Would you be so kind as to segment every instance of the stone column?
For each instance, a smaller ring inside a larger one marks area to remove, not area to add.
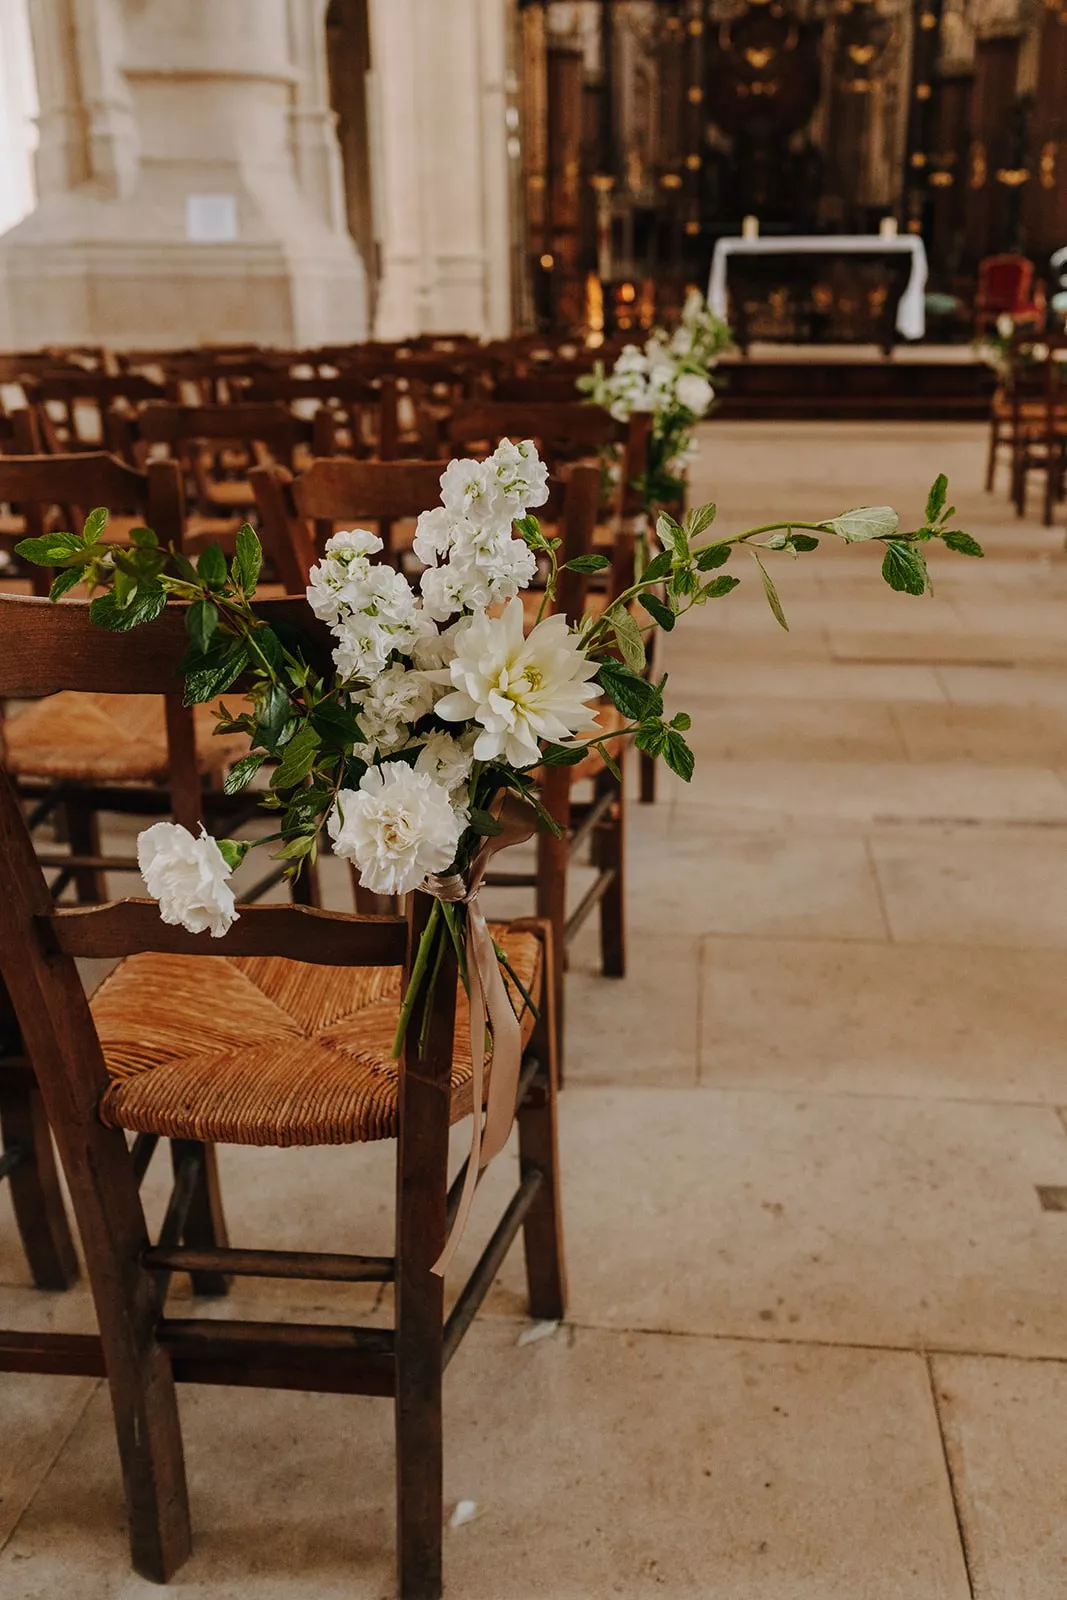
[[[31,20],[41,102],[37,210],[0,240],[0,343],[25,348],[46,342],[103,343],[118,347],[246,340],[296,346],[361,338],[365,333],[365,274],[344,222],[325,86],[324,0],[87,0],[31,0]]]
[[[506,334],[510,327],[509,181],[505,105],[505,44],[506,0],[371,0],[371,48],[376,155],[375,186],[381,245],[381,276],[376,333],[385,339],[426,331],[460,331],[488,335]]]

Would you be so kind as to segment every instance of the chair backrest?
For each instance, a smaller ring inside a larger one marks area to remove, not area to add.
[[[1018,254],[1007,253],[982,259],[978,268],[978,303],[985,312],[1010,312],[1024,307],[1030,299],[1035,271],[1033,262]]]
[[[56,909],[37,860],[18,798],[6,772],[0,771],[0,979],[11,1001],[25,1054],[32,1061],[71,1184],[82,1227],[109,1227],[143,1237],[135,1174],[122,1132],[104,1128],[98,1109],[109,1075],[74,959],[91,954],[113,959],[149,951],[204,958],[281,956],[312,965],[408,967],[424,907],[416,905],[410,926],[398,918],[361,918],[289,905],[245,907],[228,933],[216,940],[163,924],[156,904],[140,899],[77,909]],[[87,604],[0,595],[0,696],[36,696],[71,688],[128,694],[172,692],[187,643],[181,607],[169,608],[154,624],[122,634],[107,633],[90,623]],[[447,956],[435,1002],[425,1060],[450,1062],[456,970]],[[169,996],[145,990],[144,1008],[166,1007]],[[294,611],[268,602],[262,609],[270,621]],[[448,1093],[440,1096],[440,1114],[447,1129]],[[203,996],[205,1011],[215,1002],[208,979]],[[315,624],[302,602],[300,625]],[[419,1051],[412,1039],[405,1060]]]
[[[333,419],[332,440],[328,451],[323,442],[316,453],[335,453],[343,433],[350,453],[361,460],[375,454],[382,460],[394,459],[398,452],[397,395],[395,379],[387,374],[379,378],[341,371],[330,375],[296,376],[288,372],[271,372],[254,377],[242,394],[250,401],[273,401],[293,406],[318,406],[320,413]]]
[[[168,445],[179,455],[202,442],[259,445],[274,459],[291,464],[294,452],[300,444],[314,448],[318,439],[315,420],[297,417],[279,401],[251,402],[242,400],[228,405],[217,404],[191,405],[154,401],[143,406],[137,414],[136,425],[140,439],[146,443]]]
[[[304,589],[308,568],[317,558],[318,550],[339,521],[350,527],[375,522],[385,543],[385,559],[394,559],[390,541],[394,521],[415,518],[439,502],[442,463],[432,461],[372,462],[336,457],[314,460],[297,479],[277,467],[257,468],[250,474],[261,524],[261,534],[290,594]]]
[[[151,399],[163,399],[166,393],[165,387],[141,374],[110,375],[96,371],[80,373],[66,372],[26,378],[22,385],[28,401],[37,413],[42,439],[47,449],[57,453],[101,450],[120,451],[124,441],[109,424],[109,418],[131,413],[135,404]]]
[[[576,398],[567,402],[494,401],[473,401],[457,409],[447,424],[447,434],[453,454],[460,455],[483,445],[491,450],[502,437],[533,439],[545,460],[552,466],[559,460],[573,459],[575,455],[588,454],[625,440],[626,426],[616,423],[602,408],[589,405]]]

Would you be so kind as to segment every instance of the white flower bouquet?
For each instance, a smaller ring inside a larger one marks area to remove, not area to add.
[[[715,396],[711,375],[721,352],[732,343],[729,326],[709,310],[703,296],[694,288],[687,297],[678,326],[671,335],[656,329],[641,348],[631,343],[624,348],[609,374],[599,362],[591,374],[578,379],[578,387],[593,403],[603,406],[616,421],[627,422],[635,412],[653,414],[648,467],[641,489],[645,507],[678,505],[684,493],[686,474],[694,453],[692,433],[696,422],[706,415]]]
[[[904,534],[889,507],[862,508],[821,523],[781,521],[706,542],[715,507],[657,520],[659,550],[628,589],[575,627],[553,610],[559,541],[546,536],[532,512],[548,498],[547,472],[532,444],[503,441],[487,460],[455,460],[442,471],[441,504],[418,519],[414,549],[425,568],[416,580],[373,559],[382,548],[379,537],[362,529],[334,534],[309,578],[307,604],[332,639],[332,673],[299,635],[282,637],[255,610],[262,549],[252,527],[241,528],[232,562],[210,545],[194,565],[141,527],[128,547],[104,541],[107,510],[92,511],[81,534],[55,533],[19,544],[20,555],[58,570],[51,594],[56,601],[80,581],[98,591],[90,615],[103,628],[121,631],[154,621],[169,600],[184,602],[189,647],[183,666],[186,704],[210,702],[239,682],[248,694],[248,710],[219,712],[219,732],[246,734],[250,751],[229,772],[226,791],[240,792],[269,763],[261,804],[280,818],[268,840],[219,840],[161,821],[139,836],[139,864],[164,920],[220,938],[239,916],[229,877],[252,845],[269,843],[293,876],[325,846],[354,865],[361,885],[381,895],[425,890],[435,898],[396,1030],[397,1054],[420,996],[429,995],[442,941],[453,942],[464,981],[471,981],[471,920],[481,929],[479,992],[490,997],[477,889],[488,851],[511,836],[501,812],[518,804],[532,828],[555,825],[538,800],[537,771],[549,764],[578,764],[591,746],[614,766],[595,715],[599,703],[616,707],[620,734],[688,781],[694,768],[685,713],[666,716],[663,681],[647,680],[646,643],[652,629],[672,630],[683,613],[727,595],[741,580],[721,570],[743,546],[750,552],[774,615],[786,624],[765,560],[767,551],[797,555],[815,548],[821,535],[883,545],[883,577],[895,589],[921,594],[928,586],[924,548],[935,537],[964,554],[982,554],[970,536],[952,527],[943,476],[934,484],[920,528]],[[541,567],[546,580],[536,617],[527,629],[521,597]],[[586,573],[609,567],[605,557],[589,554],[566,564]]]

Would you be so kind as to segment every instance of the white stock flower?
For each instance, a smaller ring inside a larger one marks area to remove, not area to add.
[[[540,758],[538,740],[564,740],[589,720],[588,702],[602,694],[599,686],[590,682],[597,665],[586,658],[564,617],[558,613],[541,622],[524,638],[522,601],[514,597],[498,619],[483,613],[464,620],[455,631],[456,654],[442,680],[447,677],[455,688],[434,707],[444,721],[476,721],[482,729],[472,751],[477,760],[503,759],[517,767],[533,766]]]
[[[514,503],[516,517],[521,517],[526,511],[543,505],[549,499],[548,468],[541,459],[532,440],[525,440],[518,443],[504,438],[487,462],[495,471],[510,500]]]
[[[370,561],[369,556],[383,548],[380,538],[361,529],[334,535],[327,543],[324,559],[310,570],[307,598],[314,614],[329,625],[337,641],[333,660],[342,681],[369,680],[381,672],[394,651],[409,656],[417,640],[431,628],[430,620],[421,611],[406,576],[388,566]]]
[[[374,677],[363,693],[357,716],[364,738],[364,744],[359,754],[376,751],[380,754],[387,754],[402,748],[408,743],[412,726],[432,708],[436,692],[434,685],[422,672],[408,670],[402,663],[394,663]]]
[[[341,790],[326,825],[337,855],[354,863],[362,886],[377,894],[408,894],[429,874],[445,871],[454,860],[464,821],[454,808],[447,790],[427,773],[414,770],[403,762],[396,761],[372,768],[363,776],[358,790]]]
[[[706,378],[697,373],[685,372],[678,377],[675,388],[676,397],[680,405],[698,417],[703,416],[710,405],[714,394],[712,386]]]
[[[182,926],[195,935],[210,930],[213,937],[221,937],[237,919],[234,896],[228,882],[230,870],[216,842],[202,826],[199,839],[181,825],[161,821],[139,834],[137,845],[138,865],[150,896],[158,900],[161,918],[166,924]]]
[[[466,519],[481,526],[487,522],[510,522],[512,518],[512,505],[504,486],[490,462],[470,459],[458,459],[450,462],[441,477],[441,506],[456,519]]]
[[[464,735],[460,740],[443,731],[435,731],[426,736],[415,764],[415,771],[426,773],[451,793],[458,789],[467,782],[473,763],[473,735]]]

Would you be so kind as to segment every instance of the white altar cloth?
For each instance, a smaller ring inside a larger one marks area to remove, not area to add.
[[[714,248],[708,291],[708,302],[711,310],[724,319],[727,315],[727,260],[731,255],[756,254],[776,254],[784,256],[807,253],[861,253],[882,254],[898,252],[911,255],[911,271],[909,281],[897,307],[895,328],[904,339],[920,339],[925,331],[925,289],[927,278],[927,258],[922,238],[911,234],[888,236],[872,234],[741,238],[736,236],[719,238]]]

